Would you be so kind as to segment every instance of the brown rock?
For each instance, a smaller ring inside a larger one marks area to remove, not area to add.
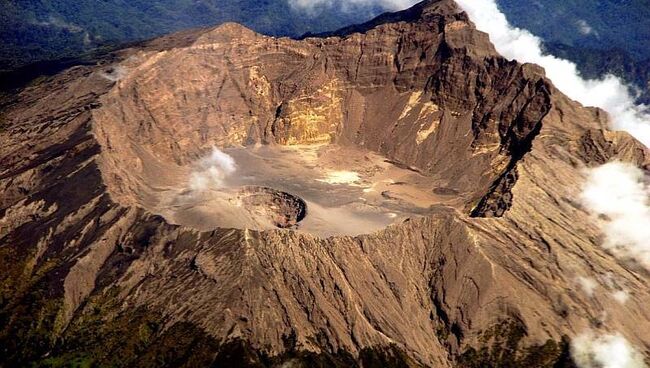
[[[625,133],[608,132],[603,111],[584,108],[555,89],[539,67],[508,61],[497,54],[489,41],[450,0],[422,2],[411,9],[329,35],[298,40],[261,36],[236,24],[167,36],[144,46],[124,50],[108,79],[105,65],[77,67],[20,92],[15,103],[3,111],[5,127],[0,133],[0,242],[2,329],[0,336],[6,362],[35,362],[48,352],[99,351],[92,359],[106,363],[112,349],[109,326],[119,326],[124,315],[138,316],[143,307],[158,329],[127,354],[142,357],[163,346],[165,333],[192,325],[192,335],[216,342],[195,348],[219,361],[230,347],[237,358],[266,356],[288,361],[310,352],[321,358],[370,362],[386,356],[413,365],[446,367],[461,364],[469,348],[480,350],[504,331],[518,337],[511,361],[523,364],[526,348],[574,335],[595,324],[611,325],[647,353],[650,348],[649,275],[608,255],[599,245],[599,229],[576,199],[585,176],[580,169],[616,158],[642,165],[650,163],[648,150]],[[414,218],[369,235],[322,238],[290,230],[215,229],[209,233],[171,224],[155,212],[159,191],[185,175],[190,164],[212,146],[255,145],[333,144],[367,149],[421,173],[458,200],[452,205],[435,206],[422,218]],[[587,296],[577,286],[576,277],[584,275],[597,279],[612,277],[633,294],[623,309],[605,292]],[[119,336],[126,341],[147,331],[129,329]],[[105,342],[98,348],[86,334],[96,332]],[[70,343],[79,340],[89,345],[72,348]]]

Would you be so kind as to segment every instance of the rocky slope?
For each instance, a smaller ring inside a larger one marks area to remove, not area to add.
[[[328,366],[399,367],[572,366],[566,341],[587,329],[616,329],[647,355],[650,351],[649,278],[645,269],[617,260],[603,250],[597,223],[577,200],[585,175],[582,169],[616,159],[649,167],[649,151],[627,134],[608,131],[605,112],[580,106],[555,89],[540,67],[507,61],[495,52],[486,35],[478,31],[451,0],[428,0],[410,9],[326,36],[295,40],[262,36],[235,24],[168,36],[118,54],[119,60],[74,68],[23,90],[2,109],[0,160],[0,365],[60,366],[67,362],[105,366]],[[155,211],[161,189],[173,184],[187,167],[211,148],[254,144],[279,145],[335,144],[369,149],[441,183],[436,192],[457,197],[456,204],[432,206],[427,216],[411,219],[372,234],[324,238],[291,230],[216,229],[204,232],[171,223]],[[603,280],[602,292],[591,294],[578,287],[580,276]],[[621,288],[633,292],[623,307],[610,295]]]

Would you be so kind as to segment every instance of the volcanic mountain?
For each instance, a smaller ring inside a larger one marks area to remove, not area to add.
[[[584,331],[617,331],[647,355],[650,350],[650,274],[640,266],[614,258],[601,247],[602,237],[596,220],[577,199],[588,168],[615,159],[648,168],[650,151],[626,133],[609,131],[605,111],[581,106],[558,91],[539,66],[506,60],[451,0],[428,0],[402,12],[385,14],[366,24],[300,40],[263,36],[236,24],[174,34],[117,53],[93,66],[78,66],[24,88],[3,107],[0,135],[0,363],[5,367],[80,365],[111,366],[194,366],[533,367],[572,366],[568,341]],[[579,285],[585,277],[603,281],[598,293]],[[623,307],[612,294],[623,289],[630,293]]]

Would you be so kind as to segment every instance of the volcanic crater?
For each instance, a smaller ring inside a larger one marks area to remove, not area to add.
[[[408,218],[428,214],[433,206],[458,202],[457,196],[435,194],[436,181],[412,168],[400,167],[383,156],[357,147],[331,144],[292,146],[266,145],[240,146],[220,149],[212,148],[202,158],[183,165],[168,164],[164,165],[147,155],[149,161],[142,164],[152,168],[152,177],[139,181],[137,191],[129,194],[130,199],[135,199],[145,208],[166,218],[169,222],[207,231],[219,228],[240,228],[266,230],[278,228],[297,230],[325,237],[336,235],[356,235],[372,232]],[[209,162],[215,151],[233,163],[232,170],[218,162]]]
[[[265,187],[248,186],[243,189],[239,192],[239,198],[243,206],[247,208],[252,213],[256,213],[263,217],[270,219],[273,224],[279,228],[291,228],[296,226],[299,222],[303,220],[307,212],[307,206],[304,200],[292,194]]]
[[[381,30],[383,38],[395,43],[367,56],[361,50],[357,66],[345,65],[355,58],[338,53],[340,49],[360,47],[380,29],[341,38],[311,38],[301,41],[262,36],[235,24],[227,24],[202,34],[191,45],[160,52],[141,50],[109,69],[122,71],[111,90],[101,97],[101,107],[93,111],[95,135],[102,146],[101,172],[113,198],[124,205],[136,205],[165,218],[168,222],[206,231],[222,228],[266,230],[278,228],[291,229],[322,236],[367,234],[445,206],[467,213],[486,192],[510,159],[495,125],[484,130],[479,138],[467,133],[473,131],[473,114],[422,78],[445,66],[447,62],[421,64],[400,53],[396,55],[400,71],[383,59],[395,53],[401,34],[389,27]],[[535,101],[538,91],[533,90],[517,106],[530,111],[530,119],[539,119],[545,107]],[[463,18],[447,31],[448,43],[465,33],[475,35]],[[494,50],[481,34],[478,40],[490,55]],[[422,41],[435,44],[444,41],[426,36]],[[434,13],[432,21],[451,22]],[[441,46],[425,46],[422,52],[431,52]]]
[[[364,367],[393,365],[414,367],[563,366],[569,349],[566,338],[607,323],[647,353],[650,342],[648,272],[629,267],[600,246],[601,228],[577,200],[586,168],[615,160],[650,166],[650,152],[628,134],[607,130],[607,115],[598,109],[584,108],[555,89],[540,67],[504,59],[451,0],[428,0],[412,8],[328,35],[295,40],[262,36],[235,24],[171,35],[119,52],[104,64],[77,67],[25,89],[3,113],[0,154],[0,289],[3,302],[0,365],[25,366],[87,356],[94,365],[154,366],[163,358],[193,359],[187,366],[315,366]],[[596,293],[584,292],[576,281],[589,274],[600,284]],[[611,294],[630,290],[624,308]]]

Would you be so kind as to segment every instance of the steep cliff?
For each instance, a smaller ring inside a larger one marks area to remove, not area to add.
[[[648,167],[649,151],[625,133],[607,131],[606,113],[571,101],[554,87],[539,67],[506,60],[497,54],[488,39],[451,0],[430,1],[330,35],[295,40],[262,36],[235,24],[164,37],[141,47],[121,51],[116,62],[74,68],[23,90],[3,111],[0,134],[0,254],[0,365],[60,366],[64,362],[124,366],[328,366],[399,367],[570,366],[567,340],[586,329],[612,326],[647,353],[650,349],[650,296],[648,271],[613,258],[600,247],[599,227],[577,199],[587,168],[615,158]],[[186,179],[189,167],[212,147],[257,146],[280,147],[338,146],[373,152],[435,184],[434,194],[449,199],[430,206],[426,212],[366,235],[320,237],[305,231],[214,228],[206,232],[172,220],[160,209],[163,193]],[[607,292],[591,294],[579,289],[579,277],[611,278]],[[623,309],[610,294],[618,289],[633,290]]]

